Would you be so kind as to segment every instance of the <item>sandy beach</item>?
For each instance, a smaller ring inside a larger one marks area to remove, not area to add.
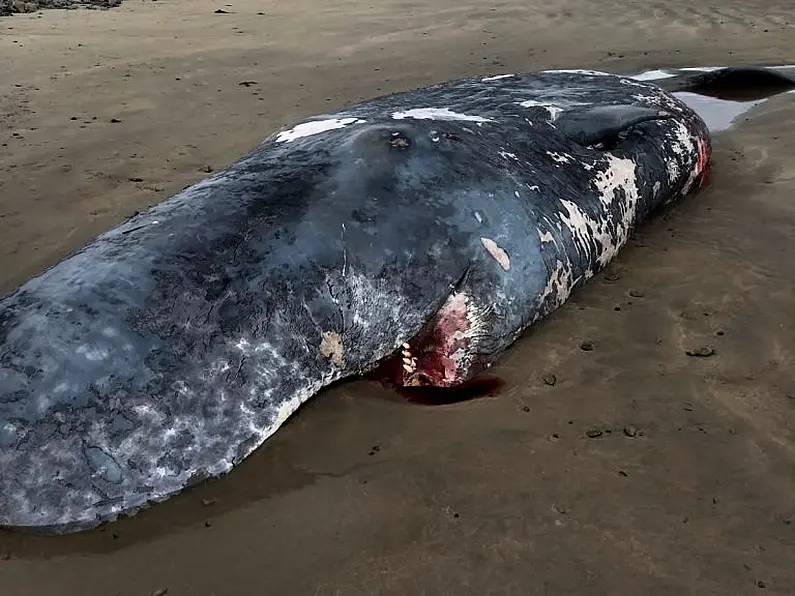
[[[795,593],[795,224],[795,94],[773,97],[716,138],[711,184],[641,229],[615,262],[516,344],[493,371],[507,384],[498,396],[442,407],[417,407],[371,381],[348,382],[316,397],[233,473],[128,519],[93,532],[46,538],[0,531],[0,593],[6,596],[483,595],[667,595],[730,596]],[[112,10],[49,10],[0,18],[0,293],[5,293],[110,227],[239,157],[281,125],[361,99],[465,75],[530,71],[545,68],[594,68],[624,73],[664,67],[795,62],[795,14],[790,1],[580,0],[502,0],[486,5],[467,1],[355,0],[127,0]],[[715,351],[709,358],[686,355],[707,345]]]

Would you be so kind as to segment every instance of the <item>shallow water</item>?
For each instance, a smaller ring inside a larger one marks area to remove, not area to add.
[[[711,131],[718,132],[729,129],[738,118],[755,107],[764,104],[767,98],[748,101],[727,100],[691,92],[678,92],[673,94],[698,113],[700,117],[704,120]]]

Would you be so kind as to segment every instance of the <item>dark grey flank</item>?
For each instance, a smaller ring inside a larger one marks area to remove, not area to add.
[[[526,326],[550,312],[612,256],[632,228],[656,208],[680,197],[698,183],[699,142],[708,150],[709,134],[696,113],[657,86],[611,75],[582,72],[547,72],[498,78],[468,78],[367,101],[306,122],[337,120],[339,127],[305,136],[307,123],[275,133],[233,165],[114,228],[3,298],[0,304],[0,524],[54,533],[83,530],[169,497],[201,479],[221,475],[251,453],[307,399],[334,380],[362,373],[417,335],[452,295],[462,294],[487,317],[487,328],[474,338],[468,356],[472,371],[489,366]]]

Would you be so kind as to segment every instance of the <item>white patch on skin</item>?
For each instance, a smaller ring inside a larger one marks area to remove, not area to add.
[[[672,131],[674,138],[671,142],[671,148],[678,157],[683,161],[689,161],[688,157],[696,158],[697,154],[696,147],[690,134],[688,127],[682,122],[676,121],[674,130]],[[669,180],[672,184],[679,177],[681,169],[679,162],[675,159],[669,159],[666,164]],[[694,168],[691,168],[691,175],[689,180],[686,184],[686,189],[694,181],[697,175]],[[694,165],[690,163],[684,166],[686,167]]]
[[[499,263],[503,270],[508,271],[510,268],[510,260],[507,252],[503,249],[492,239],[481,237],[480,239],[482,244],[495,260]]]
[[[556,244],[555,239],[555,238],[549,231],[541,232],[539,229],[538,233],[540,242],[545,243],[551,242]]]
[[[618,188],[626,189],[635,187],[635,178],[636,164],[630,159],[624,159],[606,154],[608,165],[606,169],[597,173],[594,179],[594,183],[599,192],[600,202],[607,207],[611,204],[614,198],[615,192]],[[635,195],[637,196],[636,188]]]
[[[661,80],[669,78],[675,77],[676,75],[660,70],[651,70],[642,72],[635,75],[629,77],[633,79],[639,81],[650,81]]]
[[[341,336],[336,331],[327,331],[322,333],[322,338],[319,350],[323,356],[330,359],[333,364],[338,367],[344,366],[345,362],[344,353],[344,348]]]
[[[550,151],[545,152],[557,163],[562,164],[568,163],[571,161],[571,157],[568,155]]]
[[[604,72],[600,71],[591,70],[575,69],[557,69],[555,70],[550,70],[540,71],[543,73],[560,73],[581,74],[599,76],[616,76],[611,73]]]
[[[567,214],[561,214],[560,218],[566,227],[570,231],[575,248],[586,261],[594,261],[605,264],[616,254],[617,249],[605,222],[594,219],[573,202],[565,200],[559,201]],[[594,243],[600,252],[595,255],[591,253]]]
[[[514,154],[509,152],[501,151],[498,154],[502,157],[506,159],[511,159],[518,160],[518,157]]]
[[[550,296],[554,296],[550,311],[562,305],[567,300],[571,293],[575,284],[572,273],[571,265],[568,263],[557,259],[555,268],[551,273],[544,289],[539,295],[539,304],[543,304]],[[545,313],[538,309],[533,319],[533,323],[539,320]]]
[[[487,77],[481,79],[481,82],[488,82],[495,81],[507,78],[510,78],[516,76],[512,73],[510,74],[506,74],[498,75]]]
[[[349,117],[349,118],[310,121],[299,124],[291,129],[277,133],[276,142],[291,142],[298,139],[345,127],[351,124],[356,124],[365,123],[366,121],[356,118]]]
[[[630,160],[609,156],[606,170],[597,175],[594,182],[599,194],[600,201],[605,207],[604,218],[593,218],[576,204],[566,200],[559,201],[566,214],[560,213],[560,221],[570,232],[575,249],[585,262],[598,264],[602,268],[613,259],[628,238],[630,230],[635,220],[637,205],[639,197],[636,179],[636,165]],[[566,278],[560,270],[552,276],[557,275],[558,282]],[[589,269],[584,274],[586,280],[593,275],[593,271]],[[619,199],[615,192],[620,189],[624,192]],[[568,280],[571,276],[570,264],[565,264],[569,269]],[[611,231],[611,227],[615,227],[615,232]]]
[[[656,198],[656,196],[659,192],[661,188],[661,183],[658,181],[657,180],[654,184],[653,189],[653,194]]]
[[[681,192],[681,196],[687,195],[698,177],[699,173],[696,168],[696,164],[698,163],[698,157],[695,157],[694,161],[688,165],[690,172],[688,179],[685,184]]]
[[[392,118],[399,120],[408,118],[424,120],[468,121],[479,123],[492,122],[492,119],[480,116],[470,115],[453,112],[448,108],[417,108],[393,113]]]
[[[675,140],[671,145],[672,150],[679,156],[684,156],[688,154],[692,154],[695,149],[689,130],[685,124],[677,120],[674,134]]]
[[[637,81],[632,78],[621,77],[619,81],[620,84],[625,85],[640,87],[644,87],[645,85],[641,82]]]
[[[107,359],[110,354],[106,348],[99,346],[91,346],[87,344],[79,345],[75,351],[75,352],[84,356],[87,360],[92,362],[101,361]]]
[[[536,100],[525,100],[518,103],[519,106],[527,108],[532,107],[540,107],[545,109],[549,112],[550,121],[555,121],[563,110],[562,108],[546,103]]]
[[[149,422],[154,426],[158,426],[162,425],[166,418],[165,414],[148,404],[141,404],[133,407],[133,411],[137,414],[142,421]]]
[[[707,66],[705,67],[684,67],[679,70],[685,71],[708,72],[718,70],[723,67],[716,67],[712,66],[712,67]]]
[[[482,223],[483,219],[480,213],[476,211],[477,212],[474,212],[475,219],[479,222],[477,223]]]

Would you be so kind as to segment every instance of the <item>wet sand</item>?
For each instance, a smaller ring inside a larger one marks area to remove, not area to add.
[[[498,396],[444,407],[415,406],[373,383],[358,380],[321,393],[232,474],[102,530],[52,539],[0,532],[0,584],[3,594],[76,596],[304,594],[730,595],[795,593],[795,326],[791,296],[795,293],[795,94],[774,97],[715,140],[715,164],[709,187],[644,226],[614,264],[513,347],[493,372],[507,383]],[[364,97],[464,75],[574,66],[628,72],[668,66],[795,62],[795,19],[788,2],[755,0],[708,3],[668,1],[506,0],[497,3],[330,0],[128,2],[110,11],[50,11],[0,20],[0,293],[10,289],[129,215],[234,160],[281,124]],[[716,352],[707,358],[686,355],[707,345]]]

